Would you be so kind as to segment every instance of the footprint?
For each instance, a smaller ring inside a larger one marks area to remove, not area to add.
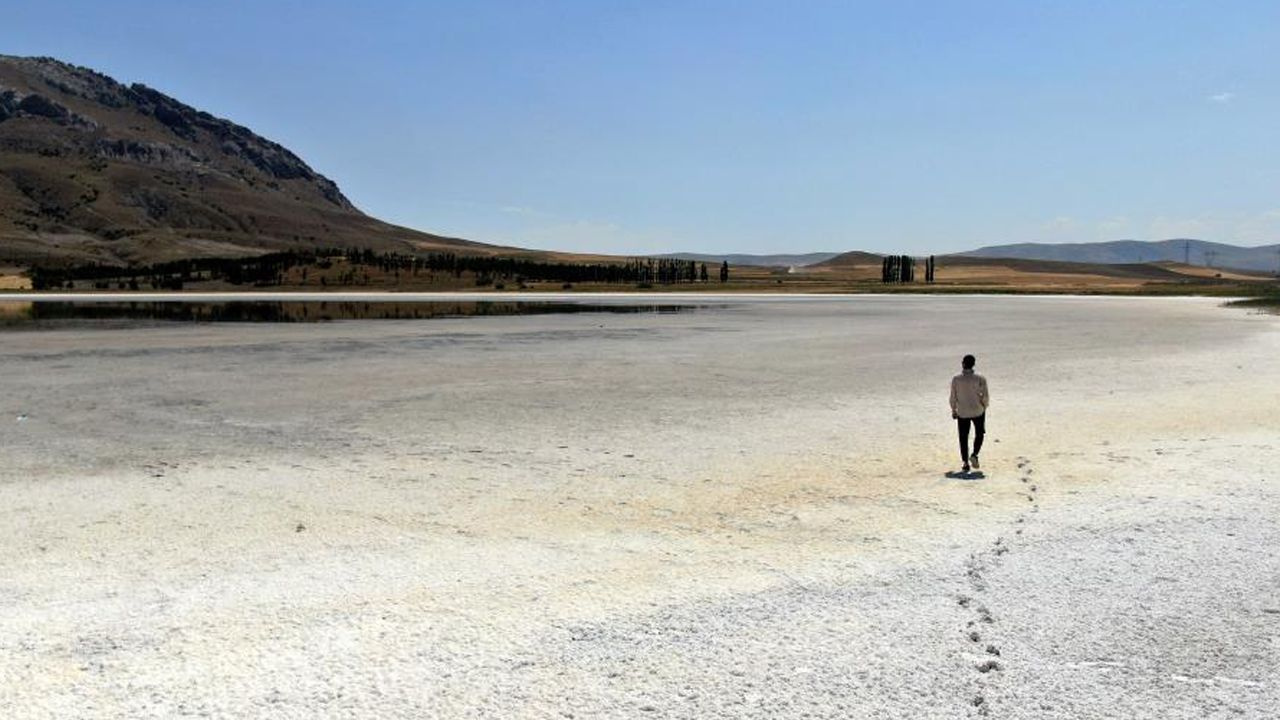
[[[976,591],[981,591],[986,589],[986,585],[980,573],[975,569],[971,569],[966,573],[971,586]]]
[[[1000,566],[1000,557],[1012,550],[1012,544],[1006,543],[1004,537],[998,536],[983,551],[970,555],[965,565],[965,577],[974,595],[956,595],[958,606],[970,610],[970,617],[962,630],[970,643],[983,649],[986,658],[975,661],[974,667],[982,675],[1003,671],[1002,652],[995,643],[984,642],[984,634],[995,634],[996,617],[982,601],[987,590],[986,572]],[[1031,513],[1038,512],[1037,495],[1038,487],[1030,482],[1033,471],[1029,466],[1031,460],[1019,456],[1017,466],[1021,470],[1020,481],[1028,486],[1021,494],[1032,504],[1029,508],[1015,517],[1015,524],[1024,524]],[[970,701],[979,716],[985,717],[991,714],[991,707],[984,694],[988,680],[976,680],[976,693]],[[983,624],[993,626],[990,632],[979,630]],[[1021,536],[1023,527],[1014,527],[1015,535]]]

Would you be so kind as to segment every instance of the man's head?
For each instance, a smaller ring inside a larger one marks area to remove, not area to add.
[[[976,363],[976,359],[973,355],[969,354],[963,357],[962,362],[962,368],[968,370],[973,369]]]

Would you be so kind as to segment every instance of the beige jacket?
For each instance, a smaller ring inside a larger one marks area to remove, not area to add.
[[[984,414],[990,403],[990,399],[986,379],[972,370],[964,370],[961,374],[954,377],[951,382],[950,403],[953,413],[960,418],[974,418]]]

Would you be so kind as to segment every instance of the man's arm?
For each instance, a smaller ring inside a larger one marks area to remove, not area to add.
[[[985,377],[981,377],[979,383],[979,393],[980,401],[984,410],[990,405],[990,397],[987,384]]]
[[[958,403],[957,392],[957,387],[956,378],[952,379],[950,389],[950,405],[953,417],[957,414]]]

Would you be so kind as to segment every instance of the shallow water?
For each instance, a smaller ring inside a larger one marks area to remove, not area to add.
[[[308,323],[347,320],[420,320],[463,317],[589,313],[673,313],[695,309],[693,305],[653,303],[632,304],[563,302],[416,301],[402,302],[368,301],[171,301],[141,301],[87,302],[65,301],[0,302],[0,330],[54,329],[76,327],[121,328],[160,323]]]

